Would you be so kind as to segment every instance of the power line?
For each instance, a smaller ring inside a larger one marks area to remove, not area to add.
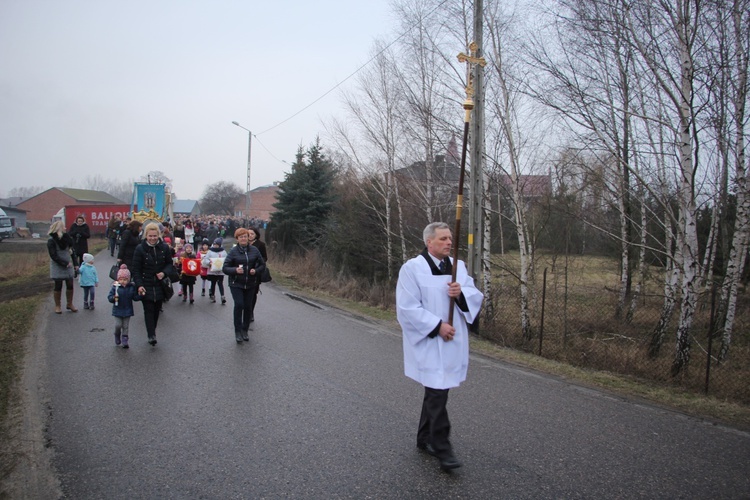
[[[256,135],[260,135],[270,131],[280,126],[294,118],[324,98],[358,73],[412,30],[416,26],[411,26],[402,33],[366,62],[359,67],[343,80],[335,85],[319,97],[301,109],[282,121]],[[424,16],[428,18],[449,0],[443,0]]]

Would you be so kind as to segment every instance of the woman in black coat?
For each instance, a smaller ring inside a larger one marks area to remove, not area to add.
[[[50,277],[54,282],[54,288],[53,295],[55,303],[55,314],[62,314],[61,304],[62,288],[64,283],[66,289],[67,309],[73,312],[78,312],[73,302],[74,263],[71,254],[74,241],[67,232],[66,234],[63,221],[57,221],[52,224],[48,233],[50,237],[47,243],[48,252],[50,256]]]
[[[85,219],[82,215],[77,216],[74,224],[70,228],[68,232],[74,242],[73,249],[74,266],[77,271],[80,267],[82,262],[83,254],[88,252],[88,240],[91,236],[89,226],[86,224]]]
[[[267,254],[267,249],[265,243],[260,240],[260,230],[257,228],[252,226],[248,228],[249,232],[249,244],[257,248],[261,255],[265,264],[267,264],[268,259]],[[253,299],[251,312],[250,313],[250,322],[254,322],[254,310],[257,303],[257,298],[261,283],[260,279],[261,279],[260,275],[256,275],[256,282],[255,295]]]
[[[124,263],[128,269],[132,269],[133,256],[136,248],[141,242],[139,235],[142,222],[133,219],[127,227],[127,228],[121,235],[121,239],[117,259],[118,263]]]
[[[224,261],[222,271],[229,276],[229,286],[234,302],[234,309],[233,313],[234,319],[235,339],[238,344],[249,340],[248,332],[252,316],[252,309],[257,290],[257,276],[260,276],[265,268],[265,264],[259,250],[255,247],[249,244],[249,231],[244,228],[240,228],[235,231],[234,236],[239,243],[231,249]]]
[[[162,241],[159,226],[155,223],[150,223],[145,227],[143,241],[136,247],[133,258],[131,273],[142,302],[144,312],[144,316],[149,342],[152,346],[157,344],[156,331],[160,311],[165,297],[161,281],[167,276],[172,275],[174,271],[171,250],[169,246]]]

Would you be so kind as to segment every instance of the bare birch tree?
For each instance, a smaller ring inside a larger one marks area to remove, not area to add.
[[[610,174],[613,200],[619,217],[618,233],[613,236],[620,244],[620,282],[615,317],[622,318],[631,286],[633,237],[631,164],[632,126],[631,93],[634,55],[622,22],[624,6],[620,0],[592,2],[581,0],[561,0],[556,4],[561,11],[556,16],[559,44],[552,48],[542,35],[530,45],[533,64],[546,75],[547,81],[543,85],[529,88],[529,92],[546,105],[555,110],[570,122],[574,131],[579,130],[577,140],[594,152],[606,152],[614,161],[605,160],[601,164],[614,166]]]
[[[733,63],[731,67],[734,73],[731,78],[732,122],[735,136],[734,143],[734,181],[737,204],[734,234],[719,303],[719,317],[723,319],[719,360],[726,360],[731,343],[737,299],[738,284],[743,272],[750,242],[750,195],[748,191],[748,159],[745,152],[747,131],[747,122],[746,109],[749,94],[748,69],[750,58],[750,3],[746,0],[732,0],[730,9],[731,31],[733,42]]]
[[[378,175],[382,177],[382,195],[385,207],[383,214],[386,238],[387,260],[387,272],[390,280],[395,274],[393,258],[394,237],[400,245],[402,262],[406,260],[406,244],[403,225],[403,212],[397,176],[393,175],[397,167],[399,144],[403,135],[399,127],[398,113],[402,103],[398,82],[398,72],[395,68],[393,57],[382,45],[375,49],[377,53],[373,66],[359,77],[358,94],[344,96],[345,105],[365,140],[371,144],[383,161],[375,164],[381,167]],[[390,204],[395,203],[396,222],[392,220],[394,211]]]
[[[531,290],[530,283],[533,279],[533,242],[527,220],[523,186],[521,180],[522,172],[521,143],[516,106],[520,94],[510,74],[512,64],[506,61],[507,24],[511,20],[498,9],[488,16],[488,45],[489,65],[488,76],[495,85],[495,89],[489,106],[499,126],[499,130],[506,147],[505,157],[507,161],[511,183],[514,218],[520,253],[519,285],[520,297],[520,312],[521,332],[525,340],[530,340],[533,335],[530,318],[529,306]]]
[[[691,345],[691,330],[696,306],[699,257],[696,224],[696,152],[694,99],[695,95],[695,43],[701,11],[701,0],[678,0],[674,2],[660,0],[653,3],[638,4],[628,11],[629,32],[645,66],[655,78],[659,87],[672,103],[676,119],[675,131],[679,161],[679,189],[678,242],[682,266],[680,318],[676,336],[676,350],[672,365],[672,374],[677,376],[689,362]]]

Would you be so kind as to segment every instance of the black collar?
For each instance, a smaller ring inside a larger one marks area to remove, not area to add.
[[[432,256],[428,252],[427,248],[424,248],[420,255],[421,255],[425,258],[429,265],[433,276],[434,275],[452,274],[452,265],[449,258],[443,259],[445,270],[444,272],[441,272],[435,264]]]

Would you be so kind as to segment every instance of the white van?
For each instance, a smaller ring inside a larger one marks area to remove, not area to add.
[[[4,239],[12,237],[14,231],[12,226],[12,222],[10,217],[8,217],[4,210],[0,209],[0,242]]]

